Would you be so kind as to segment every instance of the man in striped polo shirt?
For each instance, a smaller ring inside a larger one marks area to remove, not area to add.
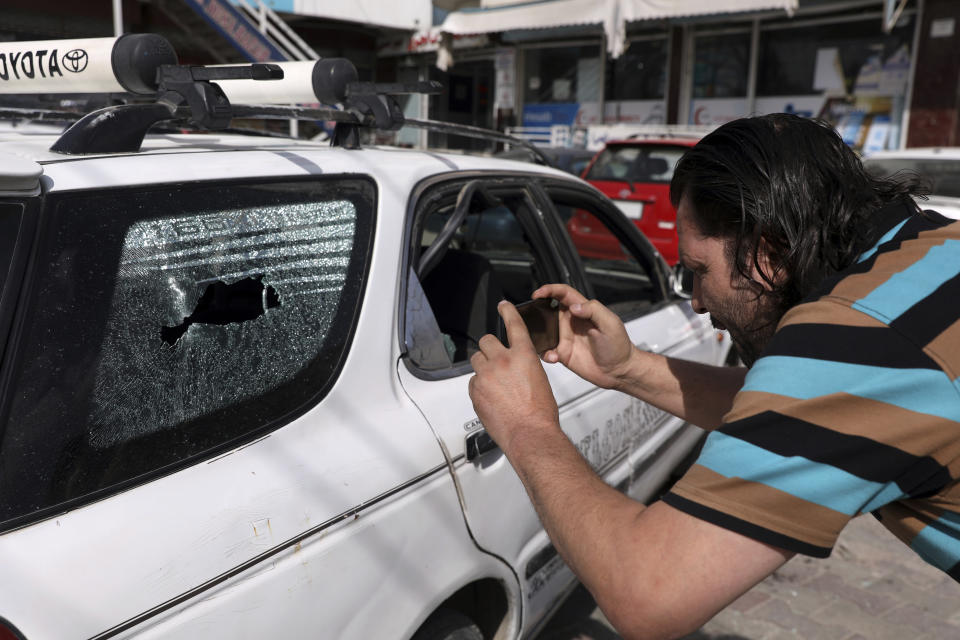
[[[645,507],[610,489],[595,475],[559,428],[556,404],[519,316],[508,302],[500,306],[512,349],[485,335],[472,362],[471,396],[479,417],[517,471],[554,543],[617,629],[628,638],[671,638],[691,632],[796,553],[826,557],[847,521],[869,512],[925,559],[960,581],[960,310],[960,225],[932,212],[921,212],[910,196],[916,184],[872,179],[832,129],[815,121],[779,114],[733,121],[710,134],[680,160],[670,189],[677,207],[681,262],[694,272],[693,307],[730,333],[748,369],[711,367],[640,351],[632,345],[617,315],[565,285],[542,286],[533,297],[555,297],[562,303],[560,345],[543,356],[547,362],[560,362],[597,385],[622,390],[711,431],[698,461],[661,501]]]

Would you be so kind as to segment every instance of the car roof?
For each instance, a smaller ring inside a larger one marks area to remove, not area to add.
[[[396,172],[412,182],[440,173],[477,170],[534,173],[571,179],[570,175],[560,170],[524,162],[482,156],[388,147],[343,148],[309,140],[224,133],[153,134],[146,136],[139,151],[123,153],[70,155],[49,151],[59,136],[59,130],[47,131],[30,128],[26,130],[0,129],[0,191],[27,191],[30,179],[38,187],[41,172],[46,176],[45,187],[48,191],[95,187],[151,184],[184,179],[184,162],[172,162],[170,155],[196,154],[196,162],[189,163],[191,179],[245,178],[270,175],[349,173],[372,175],[376,180],[387,180]]]
[[[866,156],[864,160],[879,159],[894,159],[898,158],[909,159],[953,159],[960,160],[960,147],[917,147],[899,150],[877,151]]]
[[[59,139],[59,131],[29,129],[27,130],[7,129],[0,131],[0,144],[6,152],[22,156],[42,164],[124,155],[141,155],[160,153],[184,153],[230,149],[235,150],[246,148],[278,148],[300,146],[301,141],[286,138],[258,137],[229,134],[190,133],[186,134],[153,134],[146,136],[140,151],[124,153],[95,153],[79,155],[72,155],[51,151],[50,147]]]
[[[632,146],[678,146],[691,147],[697,144],[700,138],[654,138],[644,137],[642,138],[631,138],[611,140],[607,141],[606,146],[617,146],[621,145]]]
[[[595,153],[595,150],[578,147],[548,146],[537,145],[537,149],[545,154],[564,155],[582,155]],[[528,149],[524,147],[512,147],[512,148],[496,153],[494,157],[509,157],[527,155],[533,153]]]

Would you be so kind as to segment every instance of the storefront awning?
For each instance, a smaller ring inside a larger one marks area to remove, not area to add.
[[[783,10],[791,14],[797,9],[798,0],[623,0],[622,4],[634,14],[626,16],[627,21],[650,19],[674,18],[706,15],[775,10]]]
[[[769,10],[784,10],[791,14],[797,7],[798,0],[537,0],[522,2],[506,3],[501,0],[489,0],[480,7],[463,9],[448,14],[440,28],[441,32],[458,35],[499,32],[524,29],[550,28],[591,24],[602,25],[606,36],[607,48],[612,57],[618,57],[625,49],[626,23],[643,20],[676,18]]]
[[[621,4],[620,0],[541,0],[513,4],[467,8],[448,14],[441,27],[441,31],[457,35],[465,34],[498,32],[522,29],[545,28],[603,23],[607,17],[613,4]]]

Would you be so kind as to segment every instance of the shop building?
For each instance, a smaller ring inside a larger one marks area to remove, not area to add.
[[[355,63],[362,79],[389,82],[439,79],[448,89],[442,96],[403,98],[406,115],[498,128],[534,127],[549,133],[553,127],[566,136],[561,143],[597,147],[606,137],[623,135],[646,126],[678,125],[706,130],[738,116],[784,111],[830,119],[850,144],[861,151],[908,146],[960,145],[960,2],[953,0],[372,0],[344,3],[327,0],[114,0],[122,15],[119,27],[128,32],[153,31],[167,36],[185,63],[238,62],[252,59],[203,13],[237,11],[245,6],[268,11],[306,43],[310,56],[347,57]],[[73,3],[62,0],[6,0],[0,19],[0,39],[19,40],[109,36],[117,32],[117,16],[110,3]],[[480,143],[403,130],[398,139],[403,144],[470,147]],[[259,26],[256,14],[246,24],[255,32]]]
[[[960,19],[960,4],[952,0],[738,0],[655,2],[651,0],[551,0],[517,3],[511,0],[436,1],[452,11],[442,13],[428,38],[381,42],[379,68],[389,70],[392,57],[398,74],[442,80],[450,89],[448,95],[433,99],[426,113],[424,105],[409,105],[416,115],[463,117],[484,126],[567,127],[588,145],[598,146],[604,138],[650,125],[680,125],[708,129],[740,116],[787,111],[830,120],[851,146],[863,152],[907,146],[960,144],[957,93],[960,70],[960,42],[955,22]]]

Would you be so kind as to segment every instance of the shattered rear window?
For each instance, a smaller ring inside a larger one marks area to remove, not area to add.
[[[64,197],[47,209],[47,232],[21,344],[21,363],[0,452],[0,521],[9,521],[116,487],[150,473],[240,443],[290,419],[319,399],[332,382],[347,349],[362,291],[371,239],[375,195],[371,183],[356,178],[289,183],[209,185]]]

